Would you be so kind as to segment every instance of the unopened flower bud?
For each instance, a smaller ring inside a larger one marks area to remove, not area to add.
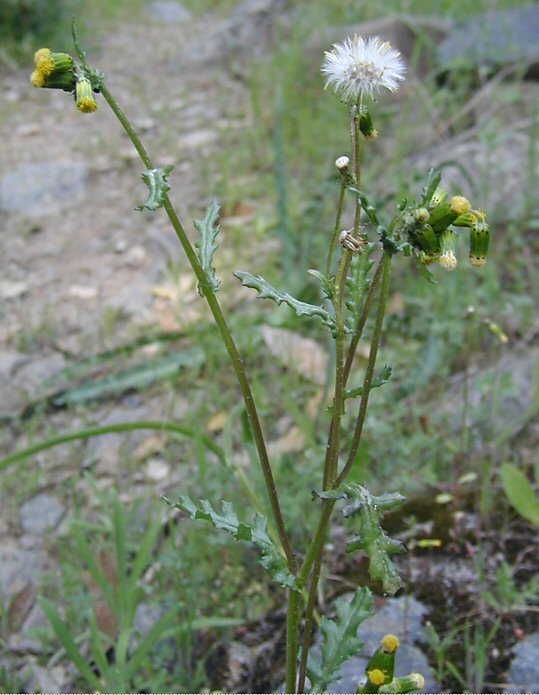
[[[480,267],[486,264],[486,260],[490,239],[490,226],[484,221],[479,220],[477,223],[470,228],[470,264],[476,267]]]
[[[441,233],[443,231],[456,219],[458,215],[452,208],[450,204],[444,204],[431,209],[429,222],[433,228],[437,233]]]
[[[382,685],[385,680],[385,674],[379,669],[372,669],[367,671],[367,675],[369,682],[375,685]]]
[[[87,78],[83,77],[77,80],[75,96],[76,98],[76,105],[79,110],[84,113],[89,113],[94,112],[97,108],[97,104],[94,97],[91,83]]]
[[[451,209],[457,216],[463,214],[467,212],[471,209],[471,205],[467,198],[460,196],[454,196],[451,200],[450,205]]]
[[[415,245],[429,256],[437,257],[440,252],[440,240],[434,231],[432,226],[429,224],[423,224],[416,228],[413,233],[413,240]]]
[[[440,236],[440,243],[441,253],[439,259],[439,263],[445,270],[450,271],[454,270],[457,265],[457,260],[455,254],[455,249],[457,238],[456,233],[450,229],[446,229]]]
[[[478,223],[478,218],[474,211],[469,211],[465,213],[458,216],[453,222],[453,226],[460,227],[465,227],[469,228]]]
[[[423,689],[425,685],[424,677],[419,673],[412,673],[406,676],[394,678],[391,682],[381,686],[378,691],[380,693],[409,693],[414,691]]]
[[[434,192],[429,203],[430,207],[438,207],[444,203],[448,195],[446,190],[441,187],[437,187]]]
[[[430,217],[429,211],[424,207],[422,207],[415,210],[414,215],[416,222],[420,223],[421,224],[425,223],[429,221]]]
[[[400,645],[399,639],[395,635],[391,634],[387,634],[381,641],[381,645],[384,650],[389,653],[392,653],[396,651]]]
[[[373,124],[372,118],[370,112],[366,109],[364,109],[360,117],[359,126],[360,130],[367,140],[374,140],[378,137],[378,133]]]

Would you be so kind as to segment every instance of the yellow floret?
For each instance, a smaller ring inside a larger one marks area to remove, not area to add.
[[[391,653],[395,652],[398,648],[400,644],[399,639],[395,635],[391,634],[387,634],[381,641],[381,645],[385,651]]]
[[[380,685],[384,684],[385,680],[385,676],[383,672],[379,669],[373,669],[367,672],[368,679],[372,684],[376,685]]]
[[[485,257],[470,256],[470,264],[475,267],[481,267],[485,265],[487,261]]]
[[[452,210],[455,214],[459,215],[463,214],[467,212],[471,209],[471,205],[467,198],[460,196],[455,196],[451,199],[451,203],[450,205]]]
[[[35,69],[32,73],[31,78],[31,82],[34,87],[43,87],[45,82],[45,78],[43,74],[40,69]]]
[[[77,107],[81,112],[86,113],[90,113],[94,112],[97,108],[97,103],[93,97],[86,97],[77,102]]]
[[[46,48],[42,48],[35,53],[35,64],[38,69],[42,72],[44,77],[46,77],[53,73],[55,66],[54,60],[51,53],[50,49]]]
[[[445,252],[440,255],[439,260],[440,265],[447,271],[451,271],[455,269],[457,265],[457,261],[456,257],[453,252],[449,251],[450,252]]]

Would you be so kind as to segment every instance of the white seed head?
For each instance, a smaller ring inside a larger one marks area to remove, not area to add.
[[[321,70],[326,80],[326,88],[331,85],[345,101],[366,97],[372,98],[383,88],[393,92],[397,90],[404,78],[406,69],[400,53],[392,47],[390,43],[377,37],[365,38],[355,35],[340,43],[334,44],[333,49],[325,54]]]
[[[350,158],[344,155],[336,159],[335,164],[336,168],[340,171],[341,171],[347,168],[350,162]]]
[[[447,271],[451,271],[455,269],[457,265],[457,260],[455,254],[451,251],[445,251],[440,255],[439,260],[440,265]]]

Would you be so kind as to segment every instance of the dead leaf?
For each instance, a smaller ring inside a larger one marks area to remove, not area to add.
[[[326,351],[313,339],[304,337],[294,332],[265,325],[261,328],[264,341],[270,352],[285,368],[292,370],[314,383],[321,385],[325,384],[328,358]]]
[[[158,453],[163,449],[165,442],[165,436],[161,434],[152,434],[141,442],[134,451],[134,458],[137,460],[143,460]]]
[[[208,431],[214,433],[219,432],[223,430],[228,418],[228,413],[225,411],[219,411],[211,418],[207,425]]]
[[[34,604],[36,597],[36,591],[32,582],[28,580],[19,592],[14,594],[10,601],[7,616],[7,626],[9,632],[17,632],[22,626],[31,609]]]

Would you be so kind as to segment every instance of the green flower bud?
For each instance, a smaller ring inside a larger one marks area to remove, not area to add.
[[[490,227],[484,220],[478,220],[477,223],[470,228],[470,252],[469,256],[471,265],[476,267],[480,267],[486,264],[486,260],[490,239]]]
[[[458,216],[453,222],[453,226],[470,228],[478,222],[478,217],[473,211],[469,211],[465,213]]]
[[[416,228],[413,233],[413,240],[415,245],[422,251],[429,256],[438,256],[440,252],[440,241],[430,224],[423,224]]]
[[[420,207],[422,208],[417,208],[414,213],[415,221],[421,224],[425,223],[429,221],[430,217],[429,211],[424,207]]]
[[[455,254],[455,250],[457,239],[457,235],[454,231],[447,229],[442,232],[440,239],[440,247],[441,253],[439,259],[439,263],[445,270],[450,271],[454,270],[457,265],[457,260]]]
[[[452,209],[450,204],[443,204],[432,209],[430,213],[430,224],[437,233],[444,231],[458,216]]]
[[[471,209],[471,205],[467,198],[460,196],[455,196],[451,199],[450,206],[452,211],[457,215],[461,215],[467,212]]]
[[[446,190],[440,187],[437,187],[434,192],[431,199],[429,204],[431,208],[438,207],[444,203],[448,195]]]
[[[378,133],[373,124],[372,118],[370,112],[366,109],[364,109],[360,117],[359,128],[363,135],[365,136],[367,140],[374,140],[378,137]]]
[[[425,684],[424,677],[419,673],[412,673],[406,676],[395,678],[389,683],[381,686],[378,691],[380,693],[409,693],[414,691],[423,689]]]
[[[97,108],[97,104],[94,97],[91,83],[87,78],[84,77],[77,79],[75,96],[76,100],[76,105],[79,110],[84,113],[93,113]]]

